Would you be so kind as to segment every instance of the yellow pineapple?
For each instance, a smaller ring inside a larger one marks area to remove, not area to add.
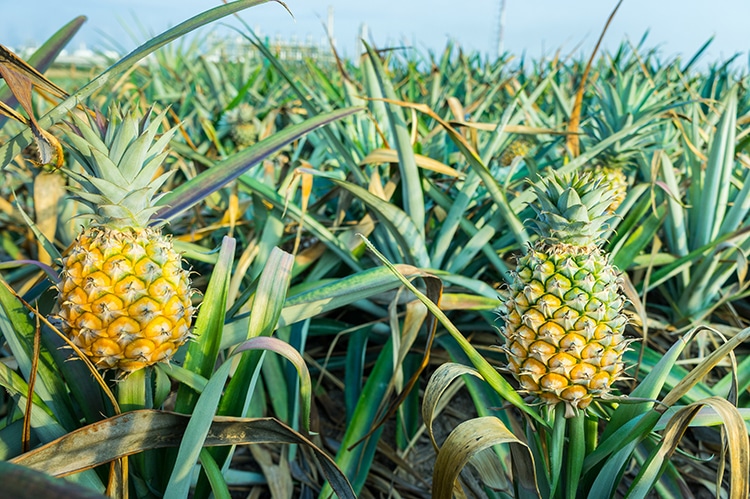
[[[532,145],[531,141],[525,137],[520,137],[513,140],[503,151],[499,160],[501,166],[505,167],[509,166],[516,157],[525,157],[531,149]]]
[[[623,371],[622,356],[629,342],[623,335],[627,317],[622,313],[624,302],[619,284],[620,274],[599,246],[612,216],[607,210],[612,200],[612,193],[607,186],[586,176],[568,178],[553,176],[534,185],[539,205],[534,207],[537,217],[530,221],[539,237],[526,254],[519,259],[512,283],[501,291],[504,325],[502,332],[506,340],[505,350],[508,358],[508,369],[518,381],[522,390],[550,405],[566,403],[566,415],[573,415],[575,409],[585,409],[594,398],[606,395]]]
[[[129,372],[169,359],[190,337],[189,330],[194,309],[191,303],[192,290],[188,272],[182,265],[182,259],[158,225],[150,225],[150,218],[157,210],[154,204],[160,196],[156,193],[172,172],[157,175],[167,154],[164,150],[174,129],[155,139],[163,113],[151,122],[131,114],[121,118],[114,113],[108,124],[98,116],[89,123],[76,117],[67,135],[70,155],[81,165],[83,172],[65,171],[80,187],[70,189],[77,199],[91,208],[90,222],[63,257],[58,302],[63,331],[98,367]]]
[[[593,177],[599,179],[601,183],[608,187],[612,194],[612,200],[610,204],[607,208],[607,212],[614,213],[626,198],[629,185],[628,179],[624,172],[624,169],[614,162],[607,165],[601,165],[594,167],[589,171]]]

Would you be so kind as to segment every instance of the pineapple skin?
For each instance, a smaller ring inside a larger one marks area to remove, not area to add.
[[[262,126],[260,120],[256,117],[254,108],[248,104],[243,102],[233,109],[226,112],[220,121],[218,130],[228,132],[230,137],[236,146],[240,148],[245,148],[257,142],[259,135]]]
[[[603,184],[607,185],[612,193],[612,200],[607,209],[607,212],[614,213],[626,198],[629,185],[627,176],[625,174],[622,167],[616,166],[608,166],[603,165],[592,168],[591,173],[592,177],[600,179]]]
[[[182,258],[174,249],[170,240],[157,229],[147,228],[115,229],[95,224],[82,232],[68,253],[63,257],[58,302],[63,331],[97,367],[131,372],[156,363],[166,361],[191,337],[189,331],[194,310],[190,298],[192,293],[188,270],[182,268]]]
[[[532,145],[529,139],[525,138],[517,138],[510,143],[503,151],[499,160],[501,166],[506,167],[510,165],[515,158],[519,156],[524,157],[528,154],[531,149]]]
[[[258,138],[258,128],[254,122],[242,122],[233,126],[230,133],[232,139],[236,146],[244,148],[254,144]]]
[[[522,390],[550,405],[565,403],[568,415],[574,409],[584,409],[596,398],[600,398],[610,391],[613,383],[622,375],[624,367],[622,356],[628,344],[623,334],[627,319],[622,312],[624,301],[620,292],[620,278],[617,269],[609,263],[607,255],[596,247],[582,247],[566,244],[549,245],[538,241],[518,262],[511,285],[501,291],[504,305],[501,310],[505,325],[502,332],[506,340],[505,350],[508,358],[508,369],[518,381]]]

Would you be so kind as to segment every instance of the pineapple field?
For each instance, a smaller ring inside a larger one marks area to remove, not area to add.
[[[248,56],[238,58],[220,39],[205,36],[214,24],[266,0],[239,0],[212,8],[160,34],[105,67],[69,67],[53,62],[86,20],[77,17],[23,58],[0,44],[0,497],[17,498],[494,498],[746,498],[750,496],[750,279],[750,95],[747,74],[728,61],[701,61],[709,42],[691,57],[664,58],[641,42],[583,56],[489,58],[449,43],[442,52],[376,47],[363,41],[357,58],[285,60],[238,17]]]

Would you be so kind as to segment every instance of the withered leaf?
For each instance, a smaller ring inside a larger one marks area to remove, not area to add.
[[[33,111],[32,100],[32,90],[34,86],[50,93],[60,98],[65,98],[69,95],[61,88],[52,82],[31,66],[4,46],[0,44],[0,74],[21,106],[28,115],[27,119],[4,103],[0,103],[0,113],[31,127],[38,150],[38,163],[44,165],[55,161],[57,167],[61,166],[63,157],[61,144],[53,135],[39,127]]]

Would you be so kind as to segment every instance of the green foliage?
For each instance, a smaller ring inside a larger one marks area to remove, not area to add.
[[[643,497],[652,490],[667,498],[715,482],[709,493],[747,496],[750,365],[746,348],[748,224],[747,128],[750,104],[746,77],[719,63],[699,72],[695,63],[705,47],[686,62],[626,44],[594,61],[594,81],[583,89],[580,156],[565,147],[584,62],[576,59],[490,60],[449,44],[441,54],[364,46],[359,60],[288,62],[240,20],[248,57],[231,57],[226,42],[187,33],[263,1],[241,0],[214,8],[146,42],[54,105],[38,97],[39,125],[55,135],[72,114],[112,107],[153,108],[164,129],[175,127],[164,168],[170,171],[154,222],[162,223],[193,269],[199,311],[192,340],[169,365],[159,365],[121,381],[86,364],[55,330],[53,303],[56,261],[75,236],[82,207],[71,201],[56,173],[40,173],[23,152],[35,139],[27,127],[11,121],[2,127],[0,205],[0,384],[4,389],[0,426],[0,475],[8,478],[37,469],[67,479],[33,483],[125,497],[226,497],[231,487],[292,492],[294,496],[386,497],[394,490],[403,497],[450,497],[456,486],[489,497]],[[554,172],[569,175],[607,161],[626,170],[630,187],[605,237],[630,299],[628,336],[638,339],[625,356],[633,383],[618,383],[616,395],[569,419],[529,404],[500,366],[505,362],[496,328],[497,286],[505,282],[519,252],[536,237],[525,229],[536,194],[529,184]],[[32,62],[45,66],[77,28],[80,19],[62,29]],[[723,443],[713,458],[700,453],[714,438]],[[253,125],[242,136],[235,128],[243,121]],[[519,153],[511,145],[520,140],[528,146]],[[250,459],[260,470],[246,470]]]

